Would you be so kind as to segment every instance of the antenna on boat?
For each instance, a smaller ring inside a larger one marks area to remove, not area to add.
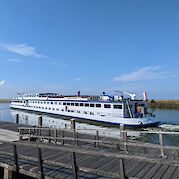
[[[136,94],[133,94],[129,93],[116,90],[114,91],[116,92],[128,95],[128,97],[129,95],[131,99],[134,100],[135,100]]]

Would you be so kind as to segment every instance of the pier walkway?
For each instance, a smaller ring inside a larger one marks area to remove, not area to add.
[[[127,139],[127,131],[123,130],[120,131],[120,139],[110,137],[106,137],[99,135],[99,131],[93,131],[93,134],[89,134],[84,131],[77,130],[74,123],[72,123],[72,129],[57,129],[51,128],[33,127],[12,123],[6,123],[0,122],[0,128],[8,130],[18,131],[20,140],[13,142],[0,141],[1,142],[0,149],[0,167],[4,168],[3,172],[4,178],[8,178],[11,176],[18,178],[32,177],[37,178],[82,178],[86,179],[95,178],[127,178],[162,179],[179,179],[179,147],[173,146],[164,146],[163,135],[168,135],[170,132],[158,132],[159,140],[159,144],[151,144],[144,142],[138,142]],[[170,135],[178,135],[178,133],[171,132]]]

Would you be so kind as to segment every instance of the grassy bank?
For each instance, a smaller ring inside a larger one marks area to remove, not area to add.
[[[148,101],[148,107],[153,108],[169,109],[179,109],[179,100],[152,100],[154,99]]]
[[[0,103],[10,103],[11,99],[0,99]]]

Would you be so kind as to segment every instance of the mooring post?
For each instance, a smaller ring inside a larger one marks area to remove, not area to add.
[[[78,175],[77,170],[78,170],[76,162],[76,157],[75,152],[72,152],[72,163],[73,175],[73,179],[78,179]]]
[[[40,179],[44,179],[43,168],[43,162],[41,152],[41,148],[38,148],[38,163],[40,174]]]
[[[120,166],[120,179],[125,179],[126,177],[125,176],[125,172],[124,163],[123,159],[119,159],[120,164],[119,162]]]
[[[16,145],[13,145],[13,153],[14,159],[15,171],[18,172],[19,171],[18,160],[17,149]]]
[[[19,122],[19,114],[16,114],[15,117],[15,123],[18,124]]]
[[[162,157],[166,156],[164,155],[163,142],[163,136],[161,132],[159,134],[159,139],[160,145],[162,148],[160,150],[161,154],[161,158]]]
[[[120,124],[120,142],[123,143],[124,143],[124,151],[127,152],[127,132],[125,130],[125,125],[124,124]]]
[[[99,147],[99,131],[97,129],[96,134],[96,147],[100,148]]]
[[[76,139],[75,141],[76,135],[76,129],[75,131],[76,127],[75,119],[71,119],[71,127],[73,134],[73,145],[76,145]]]
[[[39,116],[38,119],[38,127],[42,127],[42,123],[43,121],[42,116]]]

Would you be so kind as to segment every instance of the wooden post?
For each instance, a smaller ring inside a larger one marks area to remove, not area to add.
[[[78,177],[77,171],[76,158],[75,152],[72,152],[72,163],[73,175],[73,179],[77,179]]]
[[[38,122],[38,127],[42,127],[43,120],[41,115],[40,117],[39,115]]]
[[[43,168],[43,162],[41,152],[41,148],[38,148],[38,163],[40,174],[40,179],[44,179]]]
[[[19,122],[19,114],[16,114],[15,119],[15,123],[18,124]]]
[[[41,142],[41,128],[38,128],[38,141]]]
[[[29,136],[28,140],[29,142],[31,138],[30,137],[31,133],[31,129],[29,129]]]
[[[125,179],[126,177],[125,176],[125,172],[123,159],[119,159],[120,164],[119,162],[120,166],[120,179]]]
[[[71,119],[71,127],[73,134],[73,145],[76,145],[76,139],[75,141],[76,135],[76,129],[75,131],[76,127],[75,119]]]
[[[4,174],[3,179],[11,179],[12,177],[12,172],[13,171],[9,170],[9,168],[4,167]]]
[[[64,139],[64,132],[62,128],[61,133],[62,140],[62,144],[63,146],[65,142]]]
[[[51,141],[50,136],[51,138],[51,130],[49,128],[48,132],[48,136],[49,138],[48,139],[49,144]]]
[[[57,129],[55,129],[54,132],[54,142],[57,143]]]
[[[24,138],[23,137],[22,134],[23,136],[23,131],[25,130],[22,129],[18,129],[19,133],[19,139],[20,141]]]
[[[13,145],[13,153],[14,159],[15,171],[18,172],[19,171],[18,160],[17,150],[16,145]]]
[[[97,129],[96,134],[96,145],[95,146],[99,148],[99,131]]]
[[[127,131],[126,133],[124,124],[120,124],[120,142],[123,142],[124,144],[124,151],[127,152]]]
[[[163,137],[162,133],[159,133],[159,138],[160,146],[163,147]],[[162,148],[160,150],[161,154],[161,158],[162,157],[166,156],[164,154],[164,149]]]

